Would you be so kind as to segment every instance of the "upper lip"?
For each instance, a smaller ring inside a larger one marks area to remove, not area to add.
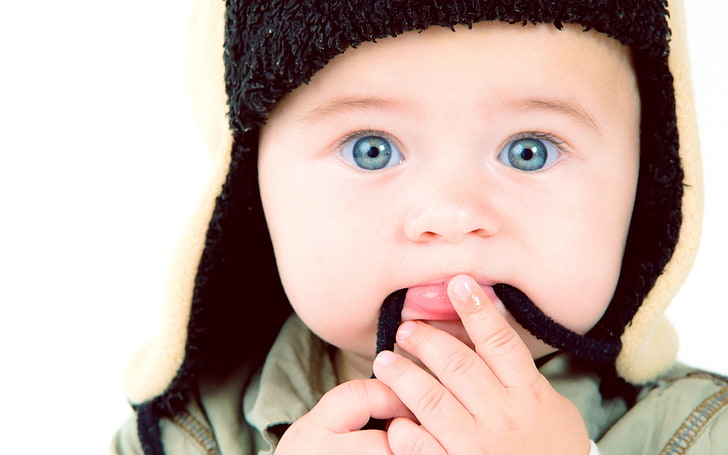
[[[443,284],[446,285],[456,276],[461,275],[467,275],[473,278],[476,282],[482,286],[492,286],[498,282],[498,281],[467,271],[461,271],[454,273],[433,275],[432,278],[428,278],[407,287],[423,286]]]

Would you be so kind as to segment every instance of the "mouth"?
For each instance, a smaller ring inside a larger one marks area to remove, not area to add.
[[[386,297],[382,305],[378,321],[376,354],[381,351],[394,349],[396,331],[403,320],[420,320],[432,322],[447,321],[459,321],[460,319],[451,302],[447,293],[449,278],[397,290]],[[492,301],[496,302],[501,312],[505,315],[506,311],[504,306],[496,296],[493,287],[479,282],[481,288]]]
[[[447,294],[448,279],[433,283],[413,286],[409,288],[404,288],[394,292],[385,299],[381,308],[378,321],[376,353],[381,351],[394,349],[396,331],[403,320],[420,320],[432,322],[443,321],[459,321],[459,316],[455,310]],[[506,309],[497,297],[492,286],[478,283],[492,302],[496,302],[498,309],[505,315]]]
[[[402,313],[402,320],[450,321],[458,320],[460,319],[451,302],[447,293],[448,281],[443,281],[438,283],[419,285],[408,288]],[[481,288],[490,300],[496,303],[500,310],[505,316],[505,310],[501,304],[494,291],[492,286],[478,283]]]
[[[480,285],[493,301],[503,305],[502,311],[507,310],[518,323],[537,338],[557,349],[584,359],[604,363],[613,363],[622,348],[620,339],[597,339],[576,333],[560,324],[545,314],[521,290],[509,285],[500,283],[489,286]],[[454,320],[459,319],[447,295],[447,283],[437,283],[402,289],[394,292],[384,299],[378,322],[376,352],[394,349],[396,331],[403,319],[419,319],[435,321]]]

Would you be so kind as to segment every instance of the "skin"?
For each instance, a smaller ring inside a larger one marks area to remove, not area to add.
[[[337,347],[336,368],[342,384],[325,395],[317,405],[286,432],[276,453],[437,453],[458,454],[489,453],[588,453],[588,436],[576,407],[553,390],[536,368],[533,359],[554,351],[514,323],[490,288],[501,281],[522,289],[545,313],[572,330],[586,334],[607,308],[618,278],[636,188],[639,150],[639,97],[628,51],[604,36],[575,27],[529,26],[483,23],[470,30],[434,28],[362,45],[344,53],[278,104],[261,132],[259,170],[261,195],[281,278],[294,310],[317,335]],[[373,358],[377,318],[383,298],[400,288],[409,288],[395,350]],[[361,170],[350,151],[361,135],[385,138],[400,153],[382,169]],[[547,143],[550,158],[544,167],[531,172],[515,168],[503,152],[526,136]],[[392,420],[387,431],[359,431],[370,417]],[[373,366],[378,379],[368,381]]]

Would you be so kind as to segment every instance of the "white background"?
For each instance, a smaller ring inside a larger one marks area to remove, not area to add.
[[[3,3],[0,7],[0,315],[0,412],[4,421],[0,452],[22,447],[22,453],[105,453],[112,433],[129,413],[120,381],[127,356],[156,329],[169,257],[207,175],[207,157],[191,119],[184,68],[186,23],[190,0],[66,1],[39,0]],[[703,244],[692,275],[669,311],[682,336],[681,360],[728,374],[726,273],[728,177],[728,143],[724,125],[728,100],[725,77],[726,38],[724,29],[728,3],[720,0],[690,0],[688,14],[694,78],[706,169],[706,213]]]

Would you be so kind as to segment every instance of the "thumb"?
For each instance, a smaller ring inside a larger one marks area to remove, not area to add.
[[[327,392],[307,415],[316,425],[327,428],[334,433],[346,433],[362,429],[371,418],[378,419],[391,419],[397,417],[404,417],[415,418],[412,414],[392,391],[383,383],[376,379],[368,379],[364,380],[354,380],[345,382]]]

